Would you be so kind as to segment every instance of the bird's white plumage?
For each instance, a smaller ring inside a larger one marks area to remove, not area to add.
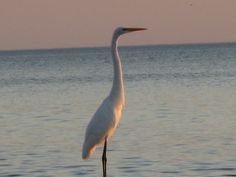
[[[124,89],[123,79],[122,72],[122,67],[118,52],[117,45],[120,35],[124,34],[128,32],[136,31],[141,30],[146,30],[143,28],[126,28],[118,27],[114,32],[112,40],[111,49],[112,56],[113,62],[114,76],[113,81],[113,85],[109,95],[101,104],[93,116],[87,127],[83,146],[82,159],[88,159],[95,151],[97,146],[104,143],[105,139],[109,139],[113,134],[118,124],[121,117],[122,110],[125,102]]]
[[[97,145],[105,143],[104,142],[106,137],[109,138],[111,137],[115,130],[119,121],[119,120],[121,113],[121,109],[114,109],[113,103],[109,97],[107,97],[102,103],[98,109],[95,113],[87,127],[86,131],[85,140],[83,147],[83,158],[86,159],[90,157],[94,152],[96,148]]]

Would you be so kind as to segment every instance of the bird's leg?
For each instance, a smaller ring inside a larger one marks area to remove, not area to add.
[[[106,166],[107,160],[106,156],[107,144],[107,138],[105,138],[105,140],[103,152],[102,158],[103,172],[103,177],[106,177]]]

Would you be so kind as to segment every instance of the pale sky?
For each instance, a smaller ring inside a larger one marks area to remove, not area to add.
[[[124,45],[166,44],[188,43],[236,42],[236,0],[0,0],[0,50],[19,49],[56,48],[71,47],[110,46],[111,36],[115,27],[119,26],[140,27],[147,27],[149,30],[126,35],[120,42]]]

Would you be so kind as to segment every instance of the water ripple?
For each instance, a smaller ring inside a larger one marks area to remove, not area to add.
[[[231,168],[224,167],[220,168],[203,168],[191,169],[194,171],[235,171],[236,169],[236,168]]]

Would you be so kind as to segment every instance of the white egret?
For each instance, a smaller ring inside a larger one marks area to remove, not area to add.
[[[114,32],[112,39],[111,45],[111,49],[113,64],[114,75],[113,78],[113,85],[111,90],[109,96],[105,98],[93,116],[87,127],[83,147],[82,158],[87,159],[94,153],[97,146],[101,144],[104,144],[102,159],[103,169],[103,176],[106,176],[106,160],[107,162],[106,156],[107,140],[111,137],[116,129],[118,124],[121,117],[123,107],[125,103],[124,85],[123,82],[122,67],[120,59],[118,52],[118,40],[121,35],[130,32],[138,31],[147,29],[143,28],[132,28],[118,27]]]

